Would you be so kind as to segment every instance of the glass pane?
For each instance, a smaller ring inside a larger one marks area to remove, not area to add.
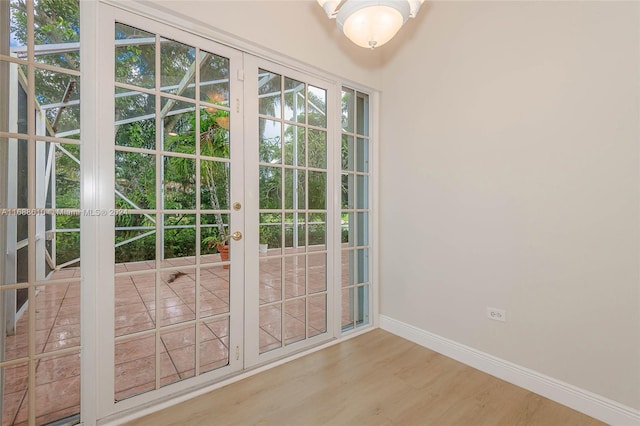
[[[164,225],[162,237],[163,239],[164,256],[162,266],[165,267],[191,265],[195,264],[196,246],[196,215],[190,215],[178,214],[176,215],[164,215]]]
[[[0,45],[4,49],[10,46],[10,52],[14,54],[19,58],[23,59],[27,59],[27,54],[26,50],[27,40],[26,22],[27,22],[25,1],[10,0],[9,2],[3,1],[1,6],[4,8],[9,6],[9,22],[2,22],[2,27],[6,28],[6,25],[9,25],[9,39],[1,40]],[[9,52],[2,50],[3,54],[9,55]]]
[[[280,303],[275,305],[260,307],[259,312],[259,352],[262,353],[282,347],[282,315]]]
[[[161,121],[163,130],[162,149],[169,152],[176,152],[190,154],[196,154],[196,141],[195,104],[173,100],[173,99],[162,98],[161,103]]]
[[[326,207],[326,172],[308,171],[308,184],[309,204],[308,208],[314,210],[324,210]]]
[[[80,244],[80,216],[76,215],[47,215],[38,217],[43,219],[46,239],[45,246],[45,258],[41,260],[43,264],[43,270],[47,274],[59,268],[64,265],[78,267],[81,255]]]
[[[123,209],[154,209],[156,204],[155,195],[156,169],[156,162],[155,155],[133,152],[115,151],[115,185],[116,189],[115,202],[116,208]]]
[[[369,244],[369,214],[365,212],[356,213],[358,218],[357,223],[357,246],[365,246]]]
[[[260,236],[259,243],[266,245],[266,252],[261,252],[261,256],[272,256],[282,254],[282,214],[268,213],[266,214],[260,214],[260,223],[259,228]]]
[[[369,178],[365,175],[358,175],[356,180],[357,182],[357,209],[369,209],[369,203],[368,182]]]
[[[24,363],[8,367],[0,368],[4,381],[0,383],[3,387],[2,412],[2,425],[20,424],[17,422],[26,422],[28,409],[28,364]]]
[[[341,176],[342,183],[341,184],[341,191],[342,209],[353,209],[355,205],[355,181],[355,175],[343,173]]]
[[[354,288],[344,288],[342,291],[342,300],[341,319],[342,331],[346,331],[352,329],[354,326],[354,303],[353,299],[354,293]]]
[[[230,320],[228,316],[227,317],[210,319],[206,320],[201,323],[201,328],[204,326],[209,330],[204,333],[212,332],[214,336],[221,340],[224,345],[228,347],[229,345]]]
[[[349,242],[350,230],[351,214],[346,212],[341,212],[341,239],[340,241],[343,246]]]
[[[155,389],[155,370],[156,360],[155,351],[156,345],[155,338],[155,334],[149,334],[141,337],[137,336],[120,340],[115,342],[115,400],[119,401],[138,394]]]
[[[63,144],[44,142],[36,142],[36,208],[54,208],[79,209],[80,205],[80,145]]]
[[[354,137],[346,135],[342,135],[341,160],[342,158],[342,170],[350,171],[354,171],[354,158],[355,154],[354,143]]]
[[[160,324],[161,326],[179,323],[195,319],[196,275],[195,270],[185,268],[178,270],[166,271],[161,273],[160,298],[159,302]]]
[[[297,217],[298,222],[297,229],[297,237],[298,247],[304,248],[307,245],[306,236],[307,227],[306,222],[306,215],[302,214],[294,213],[294,217],[298,216]]]
[[[161,91],[195,99],[195,48],[178,42],[162,38],[160,59],[161,63]]]
[[[219,253],[218,246],[221,246],[228,242],[229,228],[229,215],[217,213],[215,214],[201,215],[201,263],[207,263],[220,262],[221,260]]]
[[[305,284],[306,282],[306,256],[302,255],[297,256],[287,257],[284,258],[285,286],[285,297],[288,299],[304,295],[306,294]]]
[[[305,231],[304,227],[306,223],[305,218],[305,214],[295,212],[297,213],[289,213],[285,214],[285,253],[290,254],[290,253],[305,252]]]
[[[129,84],[150,89],[155,87],[155,35],[120,23],[115,23],[115,78],[116,82]]]
[[[321,250],[325,249],[326,245],[326,215],[322,213],[309,213],[310,220],[309,225],[309,250]]]
[[[42,45],[35,51],[35,60],[42,63],[76,70],[80,70],[80,54],[79,50],[80,32],[79,0],[65,1],[63,7],[56,3],[38,1],[34,10],[34,37],[35,45]]]
[[[187,378],[195,376],[195,346],[196,340],[195,325],[191,325],[160,332],[160,337],[161,341],[169,356],[171,363],[161,363],[160,368],[161,377],[172,377],[176,380],[183,380]],[[168,381],[165,385],[170,383]]]
[[[199,344],[200,356],[200,373],[202,373],[220,368],[229,364],[228,336],[229,322],[229,317],[226,318],[213,320],[206,322],[202,322],[200,326]],[[217,332],[221,334],[224,333],[224,336],[218,336]]]
[[[115,123],[116,127],[115,136],[115,145],[124,146],[147,149],[155,149],[156,141],[155,96],[116,88],[115,103]]]
[[[308,333],[309,337],[325,333],[327,330],[327,307],[326,296],[324,293],[319,295],[314,295],[309,297],[309,316]]]
[[[305,299],[294,300],[285,302],[285,314],[284,318],[285,336],[285,344],[291,344],[298,341],[304,340],[306,336],[306,312]]]
[[[31,263],[31,261],[28,256],[28,244],[23,247],[19,248],[16,252],[16,261],[15,276],[11,278],[16,278],[16,283],[24,283],[28,281],[28,269]],[[18,299],[18,307],[21,307],[23,303],[27,300],[27,289],[17,289]],[[18,239],[17,241],[22,244],[26,243],[24,239]],[[28,216],[18,216],[18,218],[22,217],[26,219]]]
[[[46,286],[40,286],[36,296],[36,306],[42,306],[42,311],[37,312],[36,317],[43,318],[53,316],[55,320],[52,326],[45,335],[40,335],[36,334],[36,353],[43,353],[80,346],[80,285],[77,283],[54,284]]]
[[[357,133],[361,135],[368,136],[369,134],[369,96],[365,94],[358,92],[356,98],[356,111]]]
[[[327,97],[326,90],[318,88],[313,86],[309,86],[308,98],[309,108],[309,113],[308,124],[310,125],[327,128],[326,111],[326,99]]]
[[[369,172],[369,143],[368,139],[358,138],[357,141],[357,172]]]
[[[285,169],[285,209],[305,209],[305,171],[298,169]]]
[[[26,102],[27,100],[25,88],[28,84],[26,80],[26,75],[22,80],[22,85],[18,80],[18,65],[0,60],[0,84],[4,89],[3,95],[0,99],[0,110],[2,113],[0,116],[0,131],[3,132],[22,133],[27,133],[27,113]],[[4,95],[11,93],[15,87],[17,95],[11,96]],[[1,143],[7,143],[7,138],[0,138]],[[8,53],[8,44],[5,49]],[[4,49],[0,44],[0,50]],[[13,112],[11,115],[9,111]]]
[[[341,259],[341,267],[342,287],[346,286],[353,285],[355,281],[355,256],[353,250],[342,250]]]
[[[217,105],[229,106],[229,60],[227,59],[205,51],[200,51],[200,100],[206,102]]]
[[[351,89],[343,88],[342,95],[342,113],[341,120],[342,130],[348,132],[354,132],[354,91]]]
[[[5,302],[4,314],[1,319],[6,322],[6,334],[2,361],[9,361],[27,357],[29,353],[29,333],[28,314],[20,313],[20,309],[28,299],[27,288],[22,291],[14,290],[6,290],[2,291],[2,295]],[[36,349],[41,352],[47,339],[47,335],[55,320],[55,306],[49,307],[43,305],[45,311],[37,317],[37,328],[36,335],[39,336]],[[15,281],[13,278],[7,281]],[[61,299],[60,294],[57,299]]]
[[[164,166],[164,180],[163,184],[164,196],[163,203],[165,209],[196,209],[196,186],[196,160],[191,158],[167,156],[163,156]]]
[[[369,323],[369,285],[357,287],[357,307],[356,326],[359,327],[365,325]]]
[[[36,113],[36,133],[41,135],[73,137],[78,138],[80,131],[80,117],[79,100],[80,96],[79,77],[53,71],[35,68],[35,94],[47,122],[42,122],[42,116]]]
[[[369,281],[369,249],[360,249],[356,250],[357,256],[357,264],[356,283],[365,283]]]
[[[260,118],[259,121],[260,130],[259,155],[259,161],[266,163],[277,164],[281,163],[282,152],[281,139],[281,123],[277,121],[268,120]]]
[[[259,170],[260,200],[260,209],[282,209],[281,188],[281,169],[277,167],[260,166]]]
[[[230,294],[230,271],[223,266],[214,266],[210,267],[202,268],[200,274],[200,316],[202,318],[229,312]]]
[[[47,69],[35,68],[35,78],[36,96],[42,109],[46,110],[52,126],[55,120],[50,119],[55,116],[56,110],[50,111],[54,107],[50,104],[68,103],[72,101],[79,101],[80,96],[79,77],[61,72],[51,70]]]
[[[285,164],[304,167],[306,164],[306,160],[305,127],[301,126],[290,125],[286,124],[285,127],[285,131],[284,135],[285,139]]]
[[[261,258],[259,263],[260,305],[282,300],[282,265],[281,258]]]
[[[354,246],[355,242],[356,227],[355,226],[355,213],[347,212],[343,212],[341,222],[341,236],[342,238],[341,242],[351,247]]]
[[[308,256],[308,277],[309,282],[308,283],[309,293],[315,293],[325,291],[327,287],[326,284],[326,272],[327,268],[326,255],[325,253],[313,253]]]
[[[309,167],[324,169],[327,169],[327,147],[326,145],[327,133],[324,131],[309,129],[309,136],[308,147],[309,155]]]
[[[116,272],[134,271],[143,270],[150,270],[155,268],[156,226],[155,228],[156,219],[154,215],[142,214],[124,214],[115,216],[115,256]]]
[[[281,96],[282,84],[280,75],[260,69],[258,76],[258,87],[259,109],[259,114],[277,118],[282,118],[281,111],[282,107],[281,100]]]
[[[200,151],[201,155],[209,157],[223,158],[227,159],[230,158],[230,121],[229,112],[224,110],[208,107],[201,109],[200,116]]]
[[[0,150],[7,152],[7,165],[2,169],[6,174],[8,185],[11,190],[5,200],[0,200],[0,202],[6,202],[1,208],[13,208],[26,209],[29,207],[28,202],[28,161],[29,157],[28,152],[28,144],[26,140],[21,140],[0,138]],[[21,240],[27,238],[27,223],[28,215],[21,214],[16,217],[11,216],[18,229],[18,237]],[[13,229],[10,225],[7,229]]]
[[[299,81],[285,77],[285,96],[284,94],[285,101],[284,116],[285,120],[303,123],[305,122],[305,84]]]
[[[115,276],[115,333],[116,337],[141,331],[153,329],[155,326],[155,273],[146,273],[148,274],[127,275]]]
[[[226,162],[201,160],[200,164],[201,182],[200,186],[201,196],[201,209],[220,210],[229,210],[230,164]]]
[[[36,424],[45,424],[80,413],[80,352],[60,356],[43,358],[38,362],[36,377]]]

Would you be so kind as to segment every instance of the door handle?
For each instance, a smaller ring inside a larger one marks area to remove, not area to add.
[[[230,236],[236,241],[237,241],[241,240],[243,236],[241,232],[237,231]]]

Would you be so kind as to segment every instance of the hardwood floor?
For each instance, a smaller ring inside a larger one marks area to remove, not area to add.
[[[280,366],[143,418],[133,421],[128,425],[297,425],[578,425],[603,425],[599,421],[386,332],[379,329]]]

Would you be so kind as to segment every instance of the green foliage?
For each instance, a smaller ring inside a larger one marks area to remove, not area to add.
[[[135,214],[137,215],[119,215],[115,217],[115,225],[117,229],[115,236],[115,241],[116,245],[115,252],[115,259],[116,263],[132,262],[136,261],[153,260],[156,258],[155,247],[155,234],[150,232],[155,231],[155,217]],[[131,241],[123,245],[124,242],[143,235],[147,233],[151,234]]]
[[[228,217],[220,212],[229,209],[230,155],[229,113],[214,106],[229,104],[229,59],[204,52],[197,58],[195,48],[163,38],[159,53],[155,43],[147,43],[156,35],[122,24],[116,24],[115,39],[134,43],[118,43],[115,53],[115,82],[153,89],[158,77],[165,91],[193,101],[177,101],[163,96],[156,107],[157,96],[116,87],[115,100],[115,146],[124,148],[115,150],[115,186],[128,200],[115,195],[115,207],[125,209],[195,209],[198,196],[201,208],[212,212],[201,217],[201,253],[215,253],[215,246],[229,239]],[[296,187],[299,203],[285,208],[326,210],[327,132],[321,128],[326,127],[326,92],[306,85],[307,102],[301,102],[297,121],[319,128],[306,130],[304,126],[286,125],[276,138],[264,139],[260,146],[260,159],[264,163],[259,172],[260,208],[281,212],[284,205],[292,199]],[[196,215],[149,216],[134,214],[116,216],[116,263],[156,259],[156,220],[164,220],[164,247],[160,248],[166,258],[192,256],[196,251]],[[36,0],[35,19],[35,44],[78,43],[79,33],[79,0]],[[72,145],[63,145],[70,155],[56,150],[56,208],[79,208],[79,167],[71,157],[80,158],[80,147]],[[79,99],[80,90],[78,78],[62,72],[36,68],[36,99],[41,105]],[[260,240],[272,247],[293,244],[293,229],[280,213],[261,217]],[[48,134],[79,128],[79,107],[69,106],[62,110],[50,109],[47,114],[50,124],[57,122]],[[309,214],[308,224],[301,213],[300,244],[325,244],[327,226],[309,222],[326,220]],[[25,0],[10,0],[12,33],[16,41],[26,44],[27,24]],[[59,264],[79,256],[79,233],[69,232],[57,234],[56,247]],[[65,69],[80,70],[79,50],[65,52],[38,56],[36,61]],[[203,81],[224,81],[200,86],[200,100],[207,103],[203,109],[195,110],[195,91],[194,82],[196,58],[200,59],[200,75]],[[274,115],[282,106],[280,96],[264,96],[259,99],[261,113]],[[277,93],[282,89],[281,77],[274,74],[260,89],[262,94]],[[56,226],[61,229],[77,229],[79,225],[74,217],[58,216]],[[264,120],[260,120],[260,136],[265,136]],[[298,181],[294,184],[293,167],[298,168]],[[158,159],[158,147],[167,153]],[[156,67],[156,54],[160,54],[159,68]],[[126,148],[135,148],[143,152],[129,152]],[[198,160],[183,155],[201,155]],[[156,188],[156,182],[162,182],[163,188]],[[156,197],[163,193],[162,204]]]

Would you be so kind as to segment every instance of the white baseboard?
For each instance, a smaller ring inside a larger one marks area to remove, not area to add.
[[[484,372],[545,397],[609,424],[619,426],[633,426],[640,425],[640,411],[545,375],[501,359],[394,319],[380,314],[380,328]]]

